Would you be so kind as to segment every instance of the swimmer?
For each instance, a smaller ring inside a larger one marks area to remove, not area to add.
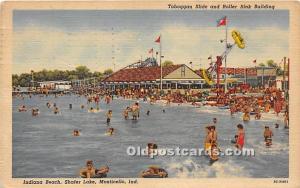
[[[112,117],[112,110],[110,110],[106,113],[107,121],[107,125],[109,125]]]
[[[100,168],[95,170],[96,173],[96,177],[98,175],[101,175],[101,177],[107,177],[107,173],[109,172],[109,168],[106,164],[106,166],[100,167]]]
[[[255,116],[256,121],[257,120],[261,119],[261,114],[259,110],[257,110]]]
[[[23,105],[19,107],[18,111],[21,112],[26,112],[27,110],[25,105]]]
[[[211,164],[216,161],[218,160],[219,150],[216,144],[212,144],[210,154],[210,162]]]
[[[213,144],[217,144],[217,132],[215,126],[214,125],[210,127],[211,133],[211,141]]]
[[[206,132],[207,134],[204,141],[204,145],[205,151],[209,151],[211,148],[212,139],[211,128],[210,126],[206,126]]]
[[[127,107],[126,108],[123,112],[124,119],[127,120],[129,116],[129,113],[130,109],[131,108]]]
[[[49,109],[51,106],[51,105],[48,101],[46,104]]]
[[[147,170],[143,171],[140,176],[144,178],[153,176],[157,176],[161,178],[165,178],[168,177],[168,174],[165,170],[155,166],[150,166]]]
[[[84,105],[81,105],[81,109],[84,109]]]
[[[213,124],[217,125],[216,124],[217,122],[217,118],[213,118]]]
[[[284,115],[284,125],[285,123],[284,128],[288,129],[289,127],[289,113],[287,110]]]
[[[243,148],[244,144],[245,134],[244,129],[242,124],[238,124],[237,127],[238,128],[237,135],[238,136],[236,142],[236,147],[241,150]]]
[[[277,123],[275,123],[275,128],[279,128],[279,124]]]
[[[71,111],[72,107],[72,104],[69,104],[69,108]]]
[[[249,112],[245,112],[243,116],[243,121],[249,121],[250,120],[250,116]]]
[[[269,128],[269,126],[265,126],[264,136],[265,140],[265,143],[267,147],[271,146],[272,144],[272,139],[273,133]]]
[[[90,112],[94,112],[94,108],[93,107],[89,107],[91,108],[87,111]]]
[[[156,151],[158,147],[157,144],[151,143],[149,143],[147,144],[148,152],[149,157],[151,154],[154,154],[152,153]]]
[[[93,161],[92,160],[88,160],[86,163],[86,167],[81,169],[80,172],[80,176],[83,178],[90,178],[95,176],[96,172],[96,170],[93,164]]]
[[[132,116],[133,116],[132,120],[137,120],[137,118],[139,115],[139,105],[137,101],[134,105],[133,104],[131,109],[132,111]]]
[[[55,107],[54,112],[54,114],[58,114],[59,112],[59,111],[58,107]]]
[[[236,144],[237,143],[238,135],[235,135],[233,140],[231,140],[231,143]]]
[[[80,131],[76,129],[73,131],[73,136],[80,136]]]
[[[148,117],[150,114],[150,110],[147,110],[147,113],[146,113]]]
[[[39,113],[39,109],[35,108],[33,108],[32,111],[32,116],[37,116]]]
[[[115,130],[113,129],[115,128],[108,128],[108,130],[106,132],[107,135],[112,136],[113,135]]]
[[[165,109],[163,109],[162,112],[165,113]]]

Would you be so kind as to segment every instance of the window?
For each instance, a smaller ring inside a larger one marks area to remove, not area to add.
[[[185,66],[182,66],[181,69],[181,77],[185,77]]]

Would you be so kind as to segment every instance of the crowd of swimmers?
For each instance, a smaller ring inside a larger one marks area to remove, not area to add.
[[[251,115],[254,115],[254,119],[258,120],[262,118],[262,112],[267,113],[272,109],[277,115],[281,112],[283,112],[284,122],[284,127],[289,128],[289,117],[288,104],[284,99],[281,92],[275,88],[265,88],[253,89],[247,92],[258,91],[264,95],[259,98],[253,96],[245,97],[241,97],[227,93],[218,94],[217,99],[218,103],[224,106],[228,106],[229,111],[232,116],[239,112],[243,113],[242,120],[246,122],[251,120]],[[194,102],[204,97],[204,93],[187,90],[183,94],[178,91],[173,93],[168,92],[163,95],[158,89],[117,89],[113,91],[101,89],[95,90],[91,93],[86,93],[84,88],[77,91],[78,96],[85,96],[87,100],[87,106],[93,105],[88,108],[88,112],[99,112],[100,109],[99,104],[102,99],[106,104],[110,104],[113,100],[114,96],[123,98],[137,100],[142,99],[149,102],[151,104],[155,104],[159,100],[165,100],[167,105],[171,103],[176,103],[180,104],[185,103],[189,103],[200,106],[201,104]],[[217,119],[213,117],[213,122],[205,127],[206,131],[206,135],[204,141],[204,148],[209,154],[211,164],[219,159],[216,151],[220,151],[218,144],[217,123]],[[85,168],[81,169],[80,176],[85,178],[100,176],[105,177],[109,170],[108,165],[97,169],[94,167],[93,162],[88,160]],[[137,121],[140,116],[140,107],[139,102],[135,102],[130,106],[126,106],[122,113],[124,120],[129,120],[131,115],[132,121]],[[245,143],[245,132],[243,124],[238,124],[236,133],[231,141],[237,149],[242,150]],[[159,177],[167,177],[167,172],[158,167],[149,167],[149,169],[142,172],[141,177],[146,177],[153,173]],[[107,127],[106,134],[107,135],[111,136],[115,134],[115,129],[111,125],[113,116],[113,112],[110,108],[105,114]],[[263,134],[266,147],[271,147],[273,134],[269,126],[266,126]],[[47,102],[46,105],[49,109],[52,109],[54,114],[59,114],[60,111],[56,103]],[[147,147],[149,155],[158,148],[156,143],[148,143]],[[77,129],[73,129],[73,136],[77,137],[81,135],[81,130]],[[27,109],[25,105],[21,105],[17,111],[26,113]],[[38,108],[32,108],[32,116],[36,116],[40,113]],[[145,115],[150,116],[150,111],[148,108]],[[85,110],[85,105],[81,103],[80,108]],[[73,110],[73,105],[69,103],[69,109]],[[275,128],[279,128],[279,124],[275,124]],[[166,112],[164,108],[162,112]],[[56,97],[61,95],[55,95]]]

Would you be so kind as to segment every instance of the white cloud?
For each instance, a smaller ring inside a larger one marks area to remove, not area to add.
[[[14,32],[13,39],[14,44],[13,53],[13,73],[29,72],[32,69],[36,70],[47,69],[72,69],[79,65],[85,65],[93,70],[102,71],[107,68],[113,68],[112,61],[112,48],[114,50],[116,65],[116,69],[121,68],[138,60],[142,54],[143,58],[148,55],[147,50],[153,47],[158,51],[158,46],[154,41],[159,34],[162,33],[162,40],[163,54],[166,59],[174,61],[176,63],[183,63],[194,62],[194,66],[199,67],[200,63],[203,67],[208,65],[207,57],[210,55],[216,56],[224,51],[224,43],[220,44],[219,40],[225,37],[224,27],[218,27],[192,28],[188,26],[181,25],[167,26],[161,29],[159,33],[153,33],[150,31],[143,33],[128,30],[114,33],[114,35],[109,31],[98,31],[66,32],[61,30],[30,26]],[[242,50],[235,47],[228,56],[228,66],[252,66],[251,62],[256,58],[259,63],[271,58],[278,62],[284,56],[288,56],[288,31],[274,27],[260,28],[251,30],[240,28],[239,30],[245,38],[246,44],[246,48]],[[229,41],[232,42],[231,35],[229,31]]]

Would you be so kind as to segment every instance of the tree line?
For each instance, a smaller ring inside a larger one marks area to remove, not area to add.
[[[108,69],[102,72],[94,71],[96,72],[91,72],[90,69],[85,66],[79,66],[72,70],[48,70],[44,69],[41,71],[36,72],[32,71],[31,73],[23,73],[19,75],[15,74],[12,75],[12,85],[15,86],[27,87],[32,86],[32,76],[34,80],[34,82],[53,81],[62,80],[66,81],[70,81],[87,78],[96,78],[97,81],[99,81],[105,77],[113,73],[112,69]],[[283,71],[281,67],[276,63],[272,60],[269,60],[265,62],[267,63],[261,63],[257,66],[262,67],[269,67],[276,68],[276,73],[278,76],[283,75]],[[162,66],[169,66],[175,64],[171,61],[167,60],[163,62]]]
[[[262,67],[268,67],[275,68],[276,70],[276,75],[278,76],[282,76],[284,71],[283,70],[280,65],[276,63],[272,60],[267,60],[266,63],[259,63],[259,65],[257,66]]]
[[[35,72],[31,70],[31,73],[13,74],[12,77],[12,85],[14,86],[27,87],[32,86],[32,77],[34,81],[34,82],[53,81],[62,80],[67,81],[71,81],[80,79],[91,78],[95,77],[97,81],[99,81],[105,77],[113,73],[112,69],[108,69],[102,72],[98,72],[98,71],[91,72],[90,69],[85,66],[79,66],[72,70],[50,70],[44,69],[40,71]]]

